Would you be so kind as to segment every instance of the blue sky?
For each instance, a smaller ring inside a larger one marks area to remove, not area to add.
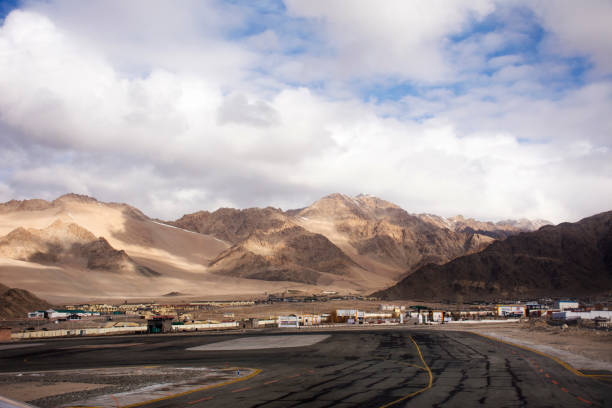
[[[224,1],[130,1],[27,0],[0,2],[0,142],[6,147],[0,155],[6,167],[0,173],[0,200],[35,197],[48,198],[70,191],[92,195],[104,201],[128,201],[156,217],[173,218],[190,211],[227,206],[242,207],[268,205],[299,208],[330,192],[370,193],[395,202],[410,211],[495,219],[526,217],[568,221],[609,209],[612,198],[612,91],[611,2],[594,0],[579,3],[562,0],[545,2],[477,0],[438,3],[434,1],[392,1],[381,4],[357,1],[272,1],[266,2]]]

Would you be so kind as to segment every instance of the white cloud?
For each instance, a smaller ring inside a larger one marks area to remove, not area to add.
[[[286,0],[289,15],[306,18],[318,21],[332,57],[297,60],[303,71],[317,70],[316,65],[321,65],[320,75],[326,76],[330,74],[338,78],[364,77],[374,75],[394,76],[404,79],[413,79],[431,81],[450,79],[454,76],[455,70],[445,59],[443,53],[448,35],[459,32],[466,25],[468,18],[479,18],[494,10],[494,3],[488,0],[444,2],[428,0],[388,2],[346,1],[305,1]]]
[[[238,7],[195,2],[184,9],[160,3],[161,10],[141,2],[32,2],[24,11],[11,12],[0,30],[0,157],[9,169],[0,173],[0,200],[8,196],[52,198],[67,191],[92,194],[103,200],[130,202],[153,216],[168,219],[189,211],[227,206],[260,206],[301,207],[329,192],[371,193],[396,202],[410,211],[453,215],[457,213],[489,219],[528,216],[563,221],[606,210],[612,200],[612,117],[612,83],[604,78],[557,92],[550,90],[545,80],[563,77],[567,68],[557,61],[530,61],[518,52],[486,60],[485,53],[516,40],[496,32],[461,41],[448,53],[446,37],[495,9],[491,2],[465,3],[403,2],[351,7],[341,2],[287,2],[289,13],[319,27],[324,48],[297,55],[281,55],[287,43],[300,43],[298,37],[284,38],[281,30],[270,28],[237,40],[223,33],[240,26],[245,18]],[[365,82],[393,76],[415,79],[435,86],[393,102],[369,103],[355,94],[346,78],[363,77]],[[442,87],[450,81],[469,81],[469,88],[459,93]],[[575,41],[573,47],[591,55],[605,67],[605,57]],[[311,80],[325,81],[321,88],[290,85]],[[479,71],[482,63],[498,71],[486,76]]]
[[[546,29],[552,32],[554,36],[547,43],[550,51],[568,56],[585,56],[591,59],[595,65],[596,71],[599,75],[609,75],[612,71],[612,27],[610,21],[612,14],[612,2],[605,0],[591,0],[578,3],[570,0],[559,0],[555,1],[544,1],[528,2],[527,5],[532,8]]]

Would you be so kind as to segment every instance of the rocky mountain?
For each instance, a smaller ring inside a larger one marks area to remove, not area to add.
[[[241,210],[223,208],[213,212],[202,211],[184,216],[166,224],[192,231],[211,235],[234,245],[209,262],[209,271],[225,275],[275,281],[288,281],[318,284],[334,275],[348,277],[362,286],[375,286],[394,281],[426,263],[444,263],[459,256],[480,251],[494,241],[519,232],[514,226],[502,226],[470,220],[448,220],[438,216],[410,214],[393,203],[368,195],[353,197],[340,194],[331,194],[302,209],[284,211],[270,207]]]
[[[327,274],[338,275],[349,275],[352,268],[361,268],[323,235],[312,233],[299,226],[288,223],[278,228],[273,228],[254,232],[245,239],[217,256],[210,264],[210,270],[217,273],[246,278],[279,281],[289,281],[316,284],[324,280]]]
[[[166,223],[180,228],[204,234],[212,235],[221,240],[234,244],[246,239],[253,233],[257,231],[266,231],[283,227],[289,220],[287,216],[279,209],[269,207],[265,208],[251,208],[242,210],[230,208],[221,208],[211,213],[207,211],[200,211],[192,214],[188,214],[175,221],[174,220]]]
[[[185,229],[214,236],[220,239],[234,244],[210,261],[209,270],[214,274],[269,281],[286,281],[316,284],[326,280],[326,275],[349,276],[352,268],[361,268],[341,250],[323,235],[311,232],[296,223],[292,217],[281,210],[269,207],[264,209],[254,208],[242,210],[223,208],[211,213],[203,211],[188,215],[168,224]]]
[[[0,280],[12,286],[25,288],[54,302],[90,298],[93,294],[104,299],[111,297],[150,296],[173,292],[222,296],[250,295],[292,289],[314,292],[327,289],[343,292],[367,293],[390,286],[411,272],[428,263],[442,264],[463,255],[480,251],[496,240],[519,232],[519,226],[509,223],[503,225],[456,218],[451,219],[425,214],[411,214],[394,204],[375,197],[363,195],[352,197],[340,194],[329,195],[304,208],[286,211],[272,207],[243,209],[222,208],[212,212],[200,211],[169,222],[149,218],[139,210],[127,204],[102,202],[87,196],[68,194],[51,201],[37,200],[10,201],[0,205]]]
[[[84,268],[119,273],[129,273],[133,272],[148,276],[156,276],[160,274],[149,268],[137,264],[122,250],[115,250],[104,237],[97,238],[88,230],[74,223],[68,223],[57,220],[44,229],[27,228],[19,227],[0,239],[0,256],[13,259],[43,264],[80,266]]]
[[[37,297],[30,292],[26,290],[15,288],[10,288],[4,285],[0,284],[0,319],[21,318],[26,317],[28,312],[35,310],[45,310],[50,308],[53,306],[46,301]]]
[[[337,235],[342,236],[342,240],[355,249],[347,252],[356,252],[359,256],[366,257],[395,269],[400,273],[413,270],[421,265],[429,263],[444,263],[456,257],[481,250],[493,241],[493,239],[473,231],[458,231],[432,223],[416,215],[410,214],[398,206],[376,197],[361,195],[354,198],[339,194],[334,194],[323,198],[312,205],[298,212],[296,216],[305,227],[315,229],[322,224],[331,224]]]
[[[493,243],[481,252],[461,257],[443,265],[426,265],[390,288],[373,294],[384,299],[434,299],[438,300],[475,299],[487,300],[514,297],[549,296],[582,296],[608,292],[612,290],[612,212],[606,212],[582,220],[576,223],[564,223],[557,226],[545,226],[536,231],[521,233]]]
[[[191,293],[193,287],[214,288],[219,293],[225,293],[236,284],[232,279],[211,279],[207,271],[207,263],[228,247],[228,243],[207,235],[184,230],[152,220],[137,209],[126,204],[101,202],[87,196],[68,194],[52,201],[38,200],[11,201],[0,205],[0,280],[12,287],[24,288],[55,303],[79,301],[98,297],[104,299],[137,296],[153,296],[172,291]],[[247,291],[260,291],[259,287],[244,285]]]

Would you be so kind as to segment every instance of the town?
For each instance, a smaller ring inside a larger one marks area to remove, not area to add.
[[[544,321],[551,325],[577,325],[604,330],[612,329],[612,306],[609,300],[596,301],[559,299],[544,299],[498,303],[474,302],[468,305],[450,304],[411,304],[407,302],[385,303],[373,298],[354,296],[337,296],[326,294],[306,296],[293,296],[284,294],[256,300],[195,301],[183,303],[128,303],[118,304],[92,303],[65,305],[60,308],[30,311],[23,319],[11,322],[14,327],[0,327],[0,340],[5,341],[36,338],[147,333],[161,333],[218,330],[238,330],[276,327],[280,328],[341,327],[388,325],[420,325],[515,322],[527,319],[536,319]]]

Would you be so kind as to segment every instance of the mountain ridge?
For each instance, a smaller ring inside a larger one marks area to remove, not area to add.
[[[58,256],[44,257],[48,250],[37,250],[38,256],[0,257],[0,279],[16,287],[24,287],[46,296],[50,292],[67,296],[85,291],[98,293],[102,296],[127,296],[131,293],[168,293],[174,291],[197,294],[199,286],[209,294],[251,294],[283,290],[289,287],[310,292],[325,289],[349,293],[366,293],[388,287],[421,266],[432,262],[442,264],[465,254],[480,251],[495,240],[518,233],[515,226],[499,227],[492,223],[473,224],[474,228],[454,229],[457,224],[437,216],[410,214],[397,205],[374,196],[364,195],[353,197],[336,193],[324,197],[301,209],[284,211],[273,207],[240,209],[228,208],[186,214],[172,222],[150,218],[138,209],[127,204],[102,202],[92,197],[68,193],[52,201],[38,200],[12,200],[0,205],[0,236],[11,234],[26,234],[29,228],[44,230],[58,221],[66,225],[75,224],[87,230],[89,246],[59,249]],[[27,283],[24,277],[25,272],[58,276],[47,285]],[[128,259],[135,265],[143,266],[141,272],[122,271],[118,264]],[[106,270],[94,259],[112,258],[111,251],[116,251],[116,263]],[[108,270],[114,270],[121,279],[121,285],[109,278]],[[86,284],[86,278],[97,281],[96,285]]]
[[[515,297],[540,296],[580,296],[606,292],[612,290],[612,211],[591,216],[574,223],[562,223],[556,226],[544,226],[533,232],[524,232],[493,243],[481,252],[458,258],[444,265],[426,265],[388,289],[373,293],[373,296],[389,299],[408,298],[426,300],[430,299],[454,301],[458,298],[465,299],[489,300]]]

